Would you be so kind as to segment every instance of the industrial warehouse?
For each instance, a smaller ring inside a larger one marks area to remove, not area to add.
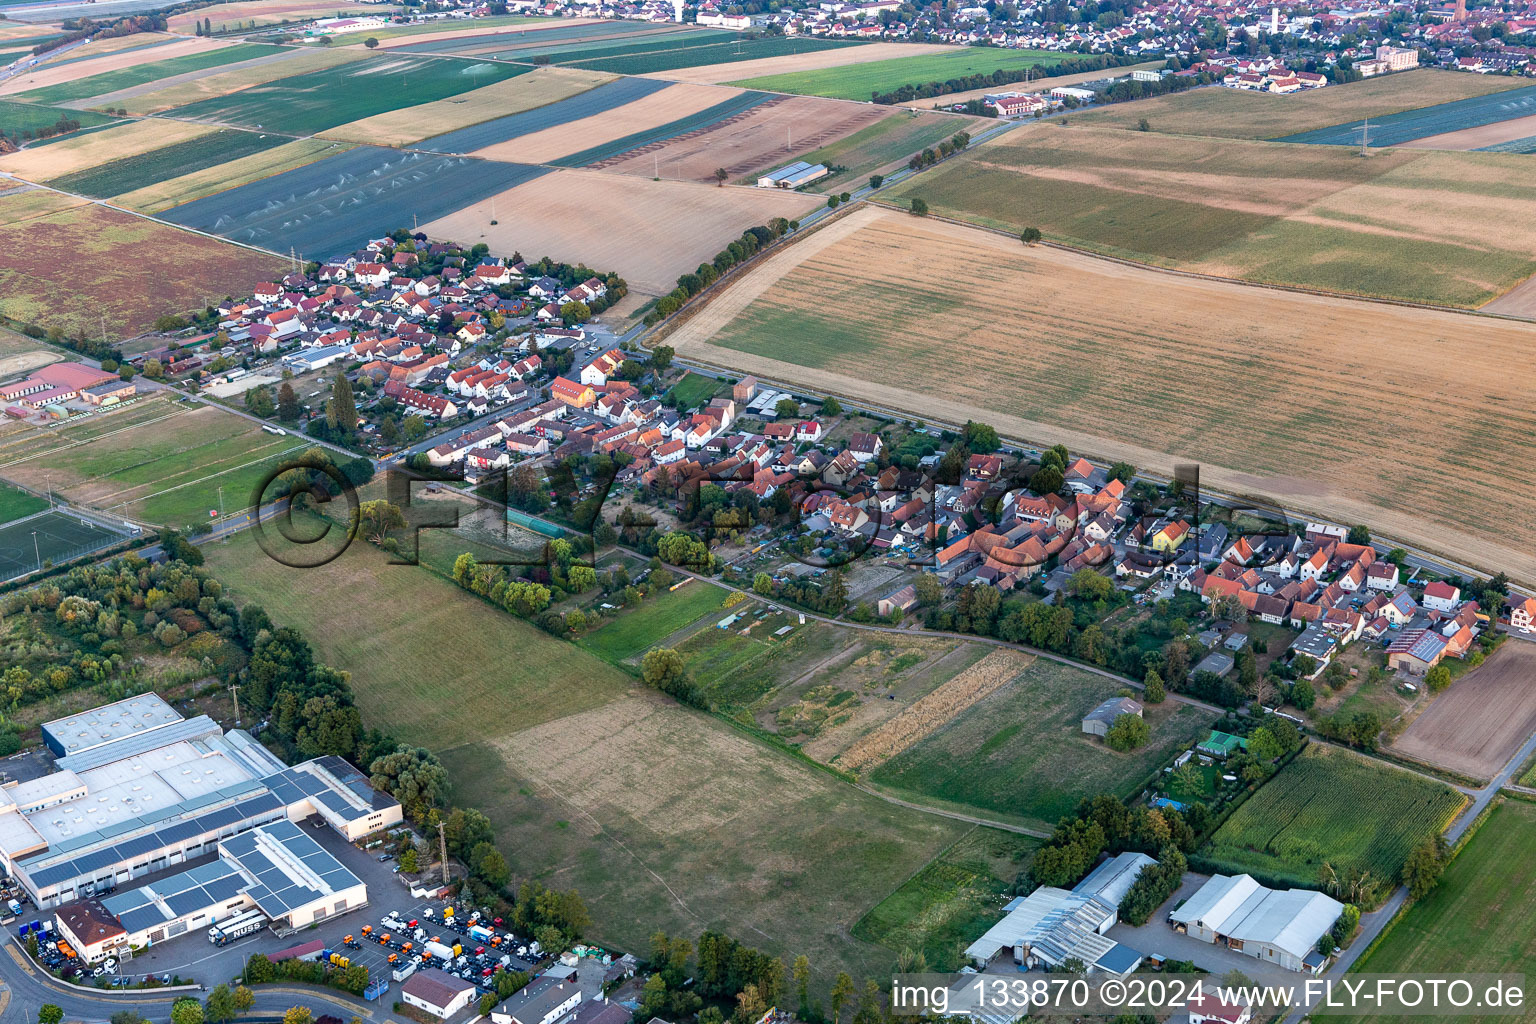
[[[1296,971],[1319,972],[1328,960],[1317,948],[1319,939],[1333,927],[1343,909],[1342,903],[1320,892],[1298,889],[1280,891],[1267,888],[1248,875],[1217,875],[1212,876],[1191,898],[1169,914],[1169,921],[1195,938],[1212,943],[1220,943],[1237,952]]]
[[[125,939],[140,935],[153,942],[241,910],[260,909],[278,928],[296,928],[361,904],[367,897],[361,883],[292,823],[316,816],[350,842],[402,821],[400,804],[374,790],[362,774],[341,758],[327,755],[289,768],[242,730],[223,731],[207,716],[185,719],[155,694],[145,694],[44,724],[42,738],[56,757],[55,772],[0,791],[0,861],[40,908],[59,907],[62,925],[76,915],[86,931],[92,918],[103,928],[122,927]],[[209,861],[110,898],[89,910],[65,912],[62,907],[204,857]],[[111,945],[110,937],[97,935],[94,946]]]

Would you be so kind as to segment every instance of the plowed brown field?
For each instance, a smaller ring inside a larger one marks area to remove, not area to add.
[[[715,125],[626,153],[618,159],[595,166],[623,173],[653,175],[658,167],[662,177],[712,183],[717,168],[725,168],[732,179],[779,164],[800,153],[826,146],[884,118],[888,112],[884,107],[811,97],[793,97],[777,102],[769,101]]]
[[[1005,235],[868,208],[785,248],[731,285],[667,339],[681,354],[943,420],[986,419],[1008,434],[1169,473],[1176,462],[1200,461],[1205,484],[1219,491],[1269,498],[1295,510],[1370,525],[1375,532],[1479,566],[1536,581],[1536,504],[1509,500],[1536,471],[1536,379],[1510,368],[1529,365],[1536,326],[1454,313],[1276,290],[1155,271],[1045,247],[1027,248]]]
[[[1392,748],[1406,755],[1480,779],[1488,779],[1499,772],[1536,728],[1536,644],[1511,638],[1482,666],[1466,675],[1433,701],[1395,742]]]

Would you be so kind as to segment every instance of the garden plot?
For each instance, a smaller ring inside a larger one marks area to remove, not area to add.
[[[361,147],[296,169],[170,209],[162,216],[177,223],[281,252],[293,248],[315,259],[355,249],[371,238],[447,215],[473,202],[547,173],[546,169],[516,164]]]

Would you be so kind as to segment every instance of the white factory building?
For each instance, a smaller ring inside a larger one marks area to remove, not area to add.
[[[1191,936],[1296,971],[1319,972],[1327,960],[1317,949],[1319,939],[1334,926],[1344,907],[1340,902],[1320,892],[1298,889],[1279,891],[1262,886],[1248,874],[1234,876],[1214,875],[1192,896],[1168,916],[1170,922]]]
[[[0,790],[0,867],[19,881],[40,909],[67,904],[198,859],[229,850],[228,840],[264,825],[302,820],[317,815],[349,841],[401,822],[399,803],[373,790],[361,773],[342,758],[327,755],[289,768],[241,729],[225,733],[206,715],[187,720],[152,692],[44,724],[43,741],[57,756],[54,773]]]

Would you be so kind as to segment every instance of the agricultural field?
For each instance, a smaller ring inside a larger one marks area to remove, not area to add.
[[[0,157],[0,169],[26,180],[41,182],[68,177],[95,167],[106,161],[129,158],[167,146],[188,141],[210,133],[208,127],[163,120],[124,122],[99,131],[65,138],[46,146],[34,146]]]
[[[677,631],[722,608],[727,592],[713,585],[692,581],[675,590],[649,596],[634,608],[626,611],[580,639],[578,645],[600,658],[615,664],[635,660]]]
[[[1114,105],[1070,117],[1073,123],[1135,130],[1145,117],[1153,132],[1246,139],[1271,139],[1325,128],[1369,117],[1373,121],[1399,112],[1478,97],[1523,87],[1519,78],[1465,74],[1457,72],[1421,69],[1286,96],[1221,88],[1198,89],[1130,103]]]
[[[60,104],[84,100],[125,89],[149,84],[177,75],[219,67],[268,56],[281,52],[278,48],[260,44],[235,44],[105,72],[17,94],[17,98],[29,102],[48,104]]]
[[[820,202],[817,198],[768,190],[725,188],[576,170],[562,170],[536,178],[494,197],[497,217],[491,217],[492,201],[484,199],[421,226],[431,237],[471,244],[484,240],[496,255],[524,251],[616,270],[627,281],[632,292],[655,296],[671,291],[678,276],[710,258],[743,231],[777,217],[798,219]],[[690,229],[684,233],[674,228],[685,219]]]
[[[1504,500],[1509,480],[1536,474],[1536,455],[1525,442],[1536,427],[1529,384],[1506,373],[1530,347],[1529,325],[1328,297],[1254,289],[1234,282],[1189,279],[1049,248],[1022,246],[1014,237],[873,209],[856,211],[772,253],[665,338],[681,355],[951,421],[986,420],[1007,436],[1062,443],[1070,448],[1170,473],[1174,461],[1200,460],[1206,485],[1373,528],[1466,562],[1536,579],[1536,510],[1512,507]],[[1031,294],[1028,309],[961,302],[948,283],[984,279],[1006,294]],[[1390,331],[1390,351],[1358,342]],[[1438,358],[1448,340],[1459,347],[1457,361]],[[934,339],[966,337],[963,353]],[[1401,502],[1404,486],[1415,491],[1411,511]],[[1254,410],[1286,410],[1284,415],[1253,416]]]
[[[671,140],[711,130],[719,130],[745,117],[753,108],[776,101],[780,98],[758,92],[739,92],[695,113],[658,125],[631,132],[609,141],[601,142],[551,161],[553,165],[565,167],[603,166],[638,152],[650,152]],[[674,89],[705,88],[678,85]]]
[[[109,529],[84,517],[66,511],[53,511],[16,524],[0,525],[0,581],[7,581],[53,564],[63,563],[117,543],[127,537],[127,531]]]
[[[696,117],[726,101],[745,95],[735,90],[658,83],[651,80],[619,79],[592,92],[629,99],[620,106],[592,104],[590,93],[564,102],[571,112],[586,111],[586,116],[544,124],[554,111],[536,110],[513,116],[498,132],[521,132],[503,143],[490,143],[473,154],[490,159],[535,163],[547,163],[593,147],[629,138],[639,130],[658,129],[685,118]]]
[[[272,57],[245,63],[236,68],[227,70],[215,68],[194,72],[100,97],[101,102],[125,109],[132,115],[147,115],[226,95],[288,77],[295,77],[364,60],[369,56],[368,52],[341,48],[304,50],[287,47]]]
[[[906,950],[922,953],[930,971],[955,971],[967,964],[963,950],[1001,917],[1009,889],[1016,876],[1027,869],[1039,842],[1029,837],[978,826],[869,911],[852,927],[853,936],[883,945],[897,955]]]
[[[519,61],[547,61],[558,64],[580,65],[593,60],[615,57],[653,54],[663,51],[682,51],[697,47],[717,45],[737,38],[737,34],[729,30],[686,27],[679,27],[673,30],[660,32],[652,31],[627,35],[611,35],[605,38],[582,42],[544,43],[548,36],[540,35],[537,41],[545,45],[530,45],[516,51],[500,54],[501,58]]]
[[[129,156],[50,180],[50,187],[98,198],[107,198],[155,185],[169,178],[217,167],[269,150],[289,141],[287,137],[232,129],[224,129],[201,133],[185,141],[171,144],[136,155]]]
[[[869,782],[880,788],[954,807],[976,808],[1047,829],[1085,797],[1109,791],[1127,799],[1142,787],[1162,762],[1204,735],[1216,717],[1208,711],[1177,702],[1146,706],[1145,716],[1151,726],[1152,742],[1144,749],[1130,753],[1113,752],[1099,739],[1081,733],[1081,717],[1121,688],[1112,680],[1061,663],[1035,660],[950,719],[939,718],[938,727],[905,748],[893,743],[894,752],[864,772]]]
[[[1377,146],[1392,146],[1453,131],[1464,131],[1536,114],[1536,85],[1385,115],[1370,126],[1370,142]],[[1351,146],[1360,143],[1359,124],[1347,123],[1283,137],[1277,141],[1296,143]]]
[[[1312,743],[1248,799],[1217,830],[1200,853],[1228,873],[1251,872],[1261,878],[1315,887],[1325,862],[1340,875],[1362,870],[1391,887],[1399,878],[1404,860],[1415,844],[1442,831],[1460,811],[1466,799],[1448,785],[1339,748]]]
[[[314,138],[285,143],[242,158],[173,177],[115,196],[114,202],[124,207],[149,213],[159,213],[173,207],[299,168],[327,157],[343,153],[352,148],[349,144]]]
[[[1536,645],[1509,640],[1481,666],[1458,678],[1450,689],[1438,695],[1394,743],[1392,749],[1407,756],[1441,766],[1477,779],[1491,779],[1505,766],[1536,727]]]
[[[91,49],[99,44],[94,42],[70,52],[70,57],[62,60],[50,60],[0,83],[0,95],[27,92],[64,84],[96,75],[218,49],[222,44],[198,38],[177,40],[167,36],[158,36],[156,41],[109,51]],[[124,43],[145,38],[144,34],[99,41],[103,43]]]
[[[1404,148],[1444,149],[1449,150],[1529,153],[1533,151],[1530,144],[1536,140],[1530,137],[1536,134],[1536,113],[1511,118],[1476,127],[1458,129],[1422,137],[1398,144]]]
[[[510,188],[546,172],[542,168],[456,157],[436,157],[420,153],[360,147],[166,210],[162,215],[170,221],[242,242],[282,250],[292,247],[315,259],[353,250],[369,240],[418,220],[422,223],[458,210],[477,199]]]
[[[573,61],[584,68],[626,75],[661,74],[675,70],[734,63],[772,57],[794,55],[866,45],[858,41],[774,36],[763,36],[751,39],[739,37],[716,43],[650,53]]]
[[[15,321],[97,336],[104,328],[110,337],[125,338],[143,333],[158,316],[204,307],[211,299],[249,292],[249,287],[283,266],[277,258],[94,205],[80,206],[18,222],[11,214],[24,211],[32,201],[25,196],[0,196],[0,246],[13,255],[0,270],[0,313]],[[59,268],[83,263],[95,267],[88,282],[60,276]]]
[[[326,137],[373,145],[403,146],[432,136],[440,140],[444,134],[458,134],[464,129],[538,109],[551,111],[564,107],[564,102],[584,94],[589,95],[610,80],[609,76],[574,69],[556,68],[539,68],[529,73],[482,88],[434,102],[384,113],[325,130]]]
[[[601,164],[606,170],[650,176],[658,169],[664,177],[711,183],[718,168],[724,168],[732,179],[782,163],[801,150],[833,143],[875,124],[887,115],[883,110],[864,104],[849,104],[809,97],[793,97],[762,103],[726,120],[643,147]]]
[[[293,438],[268,434],[246,419],[209,407],[189,412],[152,399],[146,403],[160,416],[119,423],[115,414],[99,414],[72,426],[48,432],[44,448],[30,447],[16,456],[13,448],[0,449],[1,473],[34,489],[48,488],[73,502],[158,525],[185,527],[210,519],[208,512],[219,507],[221,487],[226,511],[250,505],[255,487],[279,457],[304,446]]]
[[[347,16],[353,14],[376,15],[391,13],[395,9],[372,3],[360,3],[353,0],[236,0],[207,8],[171,15],[168,19],[168,29],[174,32],[190,33],[207,18],[215,34],[290,22],[298,22],[324,17]]]
[[[595,73],[568,69],[542,68],[503,84],[499,88],[514,87],[529,80],[546,81],[542,76],[555,76],[563,94],[543,103],[525,105],[520,111],[504,105],[500,116],[444,133],[434,133],[416,146],[436,152],[513,154],[519,147],[504,145],[509,142],[626,107],[666,88],[666,83],[634,78],[612,79],[591,89],[599,78]],[[568,89],[564,76],[575,76],[576,80],[587,79],[581,89]],[[643,117],[644,103],[632,113]],[[534,162],[520,154],[520,162]]]
[[[1529,855],[1536,841],[1536,806],[1509,799],[1498,805],[1445,871],[1433,893],[1410,906],[1381,941],[1352,968],[1358,972],[1409,974],[1420,978],[1446,972],[1519,973],[1536,959],[1536,860]],[[1407,1024],[1417,1018],[1376,1015],[1337,1018],[1341,1024]],[[1523,1017],[1465,1014],[1458,1017],[1470,1024],[1483,1024],[1532,1018],[1529,1011]]]
[[[1030,92],[1047,92],[1057,87],[1080,85],[1087,82],[1098,81],[1110,76],[1122,77],[1139,70],[1155,70],[1164,67],[1165,61],[1154,60],[1147,62],[1094,71],[1082,72],[1031,79],[1027,85]],[[932,105],[933,109],[947,108],[998,92],[999,86],[986,86],[981,88],[944,94],[938,97],[913,102],[907,105],[914,108],[920,104],[925,107]]]
[[[1037,124],[1024,126],[954,158],[894,191],[899,198],[923,197],[933,211],[1016,233],[1030,225],[1057,241],[1128,259],[1251,281],[1467,307],[1481,306],[1536,271],[1528,238],[1505,236],[1502,224],[1536,222],[1536,190],[1520,157],[1392,150],[1362,161],[1353,150],[1164,136],[1148,133]]]
[[[881,42],[868,42],[856,47],[846,47],[754,59],[724,64],[705,65],[698,67],[673,69],[660,74],[668,80],[701,84],[716,84],[732,80],[739,80],[835,67],[848,64],[877,61],[892,58],[951,52],[954,47],[944,44]]]
[[[83,129],[108,123],[113,118],[91,112],[17,102],[0,98],[0,132],[12,139],[28,139],[41,129],[50,129],[63,121],[76,121]]]
[[[863,184],[870,174],[889,170],[904,165],[911,155],[932,146],[960,131],[975,131],[978,121],[961,116],[930,113],[903,112],[888,114],[880,120],[844,137],[797,157],[807,162],[847,168],[809,186],[815,191],[841,190],[853,184]]]
[[[311,134],[399,108],[427,103],[478,89],[526,72],[530,69],[513,65],[408,55],[369,55],[350,63],[255,85],[228,96],[211,98],[175,108],[173,116],[255,129],[277,126],[292,134]]]
[[[1003,71],[1021,70],[1060,61],[1062,55],[1048,51],[969,46],[952,48],[948,53],[934,53],[759,77],[733,83],[743,87],[843,99],[868,101],[872,95],[892,92],[904,85],[917,85]]]
[[[628,21],[604,21],[562,18],[558,21],[542,20],[535,24],[509,27],[498,31],[485,31],[482,19],[458,28],[443,29],[432,26],[406,26],[398,35],[381,37],[386,44],[383,48],[392,52],[429,53],[458,56],[474,56],[495,59],[513,59],[523,50],[546,52],[552,46],[564,45],[581,46],[589,42],[611,38],[652,37],[687,29],[673,25],[654,25]]]

